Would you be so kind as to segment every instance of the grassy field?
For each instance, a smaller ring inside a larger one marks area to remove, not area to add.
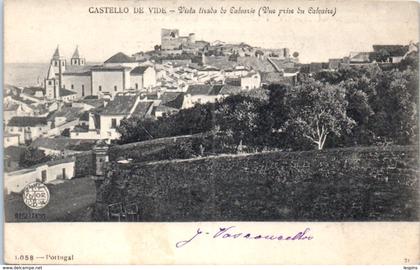
[[[49,202],[44,208],[37,210],[31,209],[24,204],[22,194],[15,194],[5,195],[5,214],[6,222],[45,222],[86,221],[90,221],[96,198],[95,184],[93,178],[88,177],[65,180],[61,183],[53,184],[47,184],[50,194],[50,198]]]

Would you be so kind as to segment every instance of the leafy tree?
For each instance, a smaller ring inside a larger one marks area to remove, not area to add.
[[[409,69],[401,72],[395,68],[394,70],[383,73],[376,86],[377,94],[371,103],[375,114],[371,119],[370,124],[379,140],[383,140],[400,144],[414,143],[413,139],[418,135],[418,73]]]
[[[51,160],[51,156],[45,155],[44,151],[37,148],[29,147],[23,152],[23,153],[21,157],[20,156],[19,164],[20,166],[25,168],[30,167],[34,165],[46,162]]]
[[[220,126],[220,130],[232,137],[235,145],[245,144],[254,145],[255,143],[254,139],[265,134],[259,134],[258,130],[259,130],[261,118],[259,114],[260,110],[264,103],[262,100],[246,96],[236,95],[227,97],[224,101],[217,105],[215,112],[215,122]]]
[[[285,97],[288,110],[288,118],[284,125],[284,129],[293,131],[316,145],[319,150],[323,149],[326,140],[329,134],[334,134],[339,137],[344,133],[349,132],[355,124],[354,120],[347,116],[347,107],[348,103],[345,97],[345,89],[341,87],[328,84],[324,84],[311,79],[294,88],[287,92]]]

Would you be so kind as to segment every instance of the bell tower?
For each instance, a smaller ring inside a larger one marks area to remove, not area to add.
[[[81,66],[85,65],[86,61],[85,62],[85,58],[81,57],[78,49],[78,45],[75,50],[71,59],[71,65],[74,66]]]
[[[62,57],[61,56],[59,51],[59,47],[57,44],[57,47],[54,53],[50,63],[50,70],[52,66],[52,71],[55,75],[55,76],[58,80],[58,85],[61,89],[62,85],[62,75],[66,68],[66,60]]]

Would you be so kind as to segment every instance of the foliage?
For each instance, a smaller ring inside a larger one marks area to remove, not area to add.
[[[29,147],[23,152],[23,153],[20,158],[19,162],[19,166],[26,168],[38,164],[46,162],[51,160],[52,156],[47,155],[46,156],[44,151],[37,148]]]
[[[286,104],[288,112],[288,117],[283,126],[284,130],[292,129],[297,131],[305,138],[316,144],[318,149],[323,149],[326,140],[329,134],[334,134],[339,137],[344,133],[349,133],[351,129],[355,124],[354,120],[347,116],[347,107],[348,103],[345,98],[345,89],[339,86],[321,83],[312,79],[305,82],[287,92],[285,96]]]
[[[318,149],[361,145],[394,144],[411,144],[416,142],[418,135],[418,76],[415,58],[406,58],[404,62],[393,65],[393,69],[383,70],[377,66],[344,67],[334,71],[321,71],[312,78],[308,76],[301,76],[296,85],[273,84],[266,89],[257,89],[247,93],[231,96],[212,104],[197,104],[192,108],[180,110],[179,113],[162,117],[156,120],[131,118],[123,120],[118,130],[121,134],[120,144],[158,138],[201,133],[205,135],[193,141],[190,147],[185,145],[181,147],[175,156],[192,156],[225,153],[235,153],[239,151],[260,151],[264,149],[309,149],[316,145]]]

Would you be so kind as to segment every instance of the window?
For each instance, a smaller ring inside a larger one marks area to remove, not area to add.
[[[102,86],[99,86],[99,91],[102,91]]]
[[[19,126],[18,131],[21,132],[22,130],[21,126],[20,128]]]
[[[138,83],[135,84],[135,88],[137,91],[138,87]]]
[[[55,60],[54,62],[54,66],[57,66],[57,62]]]
[[[64,62],[62,62],[62,66],[64,66]]]
[[[63,179],[66,179],[66,169],[64,168],[62,168],[62,175]]]
[[[74,85],[72,83],[71,88],[72,89],[74,89]]]
[[[52,82],[50,81],[48,81],[48,85],[52,85]]]
[[[114,91],[117,91],[117,86],[114,86]]]
[[[11,132],[13,132],[13,128],[11,126],[10,131]]]
[[[116,128],[117,127],[117,123],[115,118],[112,118],[111,121],[111,128]]]
[[[85,89],[83,84],[82,87],[82,96],[85,96]]]

